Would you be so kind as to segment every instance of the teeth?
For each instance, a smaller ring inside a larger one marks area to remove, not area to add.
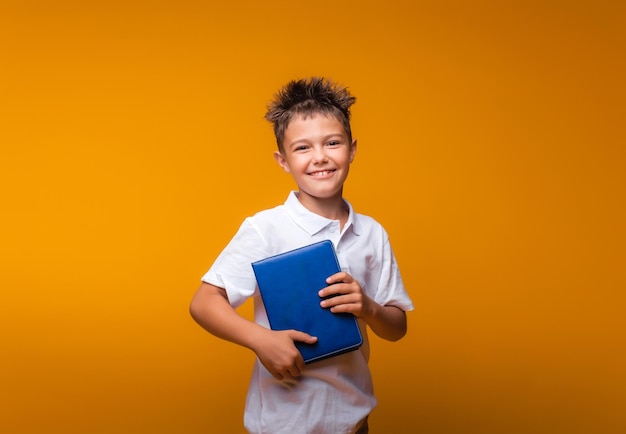
[[[313,172],[309,175],[314,176],[324,176],[330,173],[332,173],[332,170],[327,170],[323,171]]]

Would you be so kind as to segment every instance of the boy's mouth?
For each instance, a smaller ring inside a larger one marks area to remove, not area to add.
[[[323,170],[319,171],[311,172],[308,173],[309,176],[317,177],[321,177],[326,176],[336,171],[336,169],[331,169],[333,170]]]

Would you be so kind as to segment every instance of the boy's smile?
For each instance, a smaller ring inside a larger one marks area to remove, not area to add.
[[[308,117],[301,115],[293,119],[285,130],[283,142],[283,152],[275,152],[275,157],[279,165],[288,173],[292,175],[300,191],[299,198],[304,205],[315,208],[322,203],[342,198],[342,188],[356,151],[356,141],[350,142],[342,123],[333,116],[315,113]]]
[[[321,177],[329,174],[334,173],[334,170],[323,170],[325,171],[320,171],[309,173],[309,175],[316,177]]]

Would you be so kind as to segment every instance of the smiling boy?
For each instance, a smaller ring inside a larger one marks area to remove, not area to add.
[[[355,101],[346,88],[321,77],[291,81],[279,91],[269,106],[266,117],[273,125],[278,147],[274,155],[278,164],[293,177],[298,189],[290,193],[285,203],[245,219],[238,231],[204,276],[190,306],[191,316],[205,329],[216,336],[251,349],[257,356],[246,401],[244,424],[249,433],[333,434],[368,433],[367,417],[376,405],[368,363],[369,355],[367,328],[383,339],[394,341],[404,337],[407,328],[405,311],[412,310],[412,303],[404,287],[386,231],[372,218],[355,212],[343,196],[343,186],[356,153],[357,143],[352,137],[349,108]],[[329,286],[319,291],[320,305],[335,313],[348,312],[356,315],[363,337],[361,349],[305,365],[293,341],[314,343],[317,338],[297,330],[274,331],[270,329],[251,265],[255,261],[325,239],[334,243],[342,271],[326,279]],[[234,310],[250,297],[254,299],[254,323],[242,317]]]

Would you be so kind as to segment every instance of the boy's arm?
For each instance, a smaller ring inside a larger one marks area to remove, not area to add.
[[[327,282],[330,286],[319,292],[320,297],[326,297],[330,295],[336,295],[320,302],[321,306],[330,309],[333,313],[348,312],[365,321],[375,334],[386,340],[395,341],[401,339],[407,332],[406,313],[398,307],[381,305],[376,302],[365,294],[360,285],[351,275],[345,272],[341,272],[327,278]]]
[[[299,376],[304,367],[304,363],[302,357],[293,342],[298,341],[313,343],[318,339],[303,332],[293,330],[279,331],[273,331],[248,320],[239,315],[230,304],[225,289],[203,282],[195,294],[190,305],[190,314],[197,323],[213,335],[248,348],[255,352],[261,362],[275,378],[280,379]]]

